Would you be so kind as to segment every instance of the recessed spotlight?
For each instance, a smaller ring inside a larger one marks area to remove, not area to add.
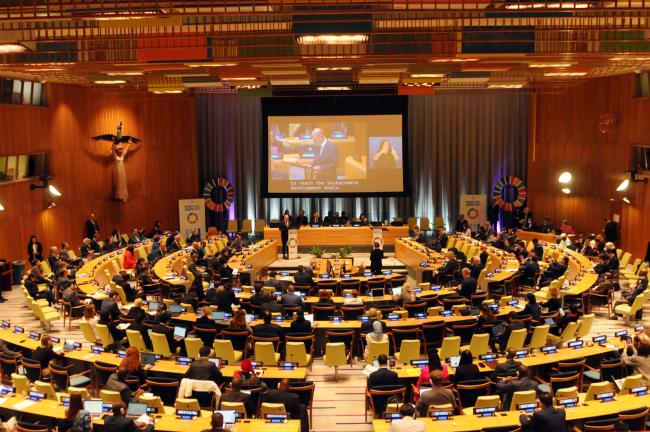
[[[97,84],[103,85],[120,84],[125,84],[127,81],[119,79],[114,79],[116,80],[95,80],[94,83]]]
[[[625,178],[618,186],[616,189],[617,192],[621,192],[625,191],[629,188],[630,184],[630,180],[627,178]]]
[[[572,175],[569,171],[561,173],[558,179],[559,183],[563,184],[567,184],[571,182],[572,178]]]
[[[350,45],[364,43],[368,41],[368,34],[322,34],[320,35],[301,35],[297,37],[297,42],[302,45],[317,45],[321,44],[330,45]]]
[[[567,188],[562,188],[561,191],[565,194],[569,194],[571,193],[571,189]]]
[[[319,91],[350,91],[351,89],[350,87],[346,86],[323,86],[321,87],[317,87],[318,92]]]

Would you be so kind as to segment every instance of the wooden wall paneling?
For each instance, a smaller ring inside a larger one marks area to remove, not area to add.
[[[193,98],[189,95],[156,95],[140,92],[107,93],[103,91],[76,86],[51,84],[48,88],[49,107],[35,107],[6,105],[0,106],[0,128],[7,133],[0,143],[0,154],[50,151],[53,181],[63,194],[54,209],[44,210],[43,191],[29,192],[29,181],[0,186],[0,201],[7,209],[0,214],[0,255],[11,259],[24,258],[27,239],[32,232],[41,238],[45,247],[67,240],[77,248],[84,234],[84,222],[92,210],[101,224],[103,236],[116,227],[124,232],[133,227],[150,229],[155,218],[162,220],[164,227],[174,229],[178,227],[177,199],[197,197],[197,158],[196,154]],[[126,162],[130,199],[126,204],[112,200],[113,170],[109,143],[90,141],[90,136],[105,133],[114,133],[120,120],[124,122],[124,132],[142,139],[142,145],[132,147]]]
[[[623,196],[614,190],[622,179],[624,171],[630,167],[631,145],[636,144],[650,145],[650,136],[647,132],[647,120],[650,116],[650,99],[634,99],[635,78],[632,74],[590,80],[561,94],[549,95],[545,94],[537,95],[535,142],[535,159],[529,151],[528,183],[529,187],[529,204],[538,221],[547,216],[558,226],[565,217],[577,230],[589,233],[602,231],[603,218],[612,213],[611,197],[620,200]],[[621,246],[633,253],[635,257],[645,255],[646,244],[650,238],[650,227],[647,216],[650,206],[648,185],[634,185],[630,195],[632,205],[623,205],[621,225]],[[574,180],[570,186],[572,194],[564,195],[557,180],[560,173],[566,170],[572,172]],[[599,128],[599,118],[604,115],[612,115],[616,122],[610,133],[602,133]]]

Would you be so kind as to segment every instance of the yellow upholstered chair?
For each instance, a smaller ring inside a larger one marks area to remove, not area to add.
[[[220,409],[223,410],[228,410],[237,412],[240,416],[240,418],[247,418],[247,414],[245,406],[243,402],[231,402],[223,401],[221,402],[220,403]]]
[[[338,382],[338,367],[343,366],[347,364],[347,359],[345,345],[343,342],[338,342],[334,343],[327,343],[323,360],[325,365],[335,368],[335,378]]]
[[[608,381],[599,382],[591,383],[585,396],[584,401],[591,401],[595,399],[595,395],[612,391],[612,383]]]
[[[379,355],[384,354],[387,356],[389,355],[389,340],[384,340],[386,341],[378,342],[370,341],[367,346],[367,350],[366,354],[365,359],[367,363],[372,363]]]
[[[104,402],[114,404],[118,403],[122,403],[122,400],[119,392],[115,391],[106,390],[102,389],[101,391],[100,389],[100,397]]]
[[[258,342],[260,341],[254,343],[254,355],[255,361],[261,362],[265,365],[277,365],[280,358],[280,353],[275,352],[275,348],[273,342]]]
[[[544,325],[540,325],[534,328],[533,334],[531,338],[530,342],[526,347],[526,349],[541,349],[546,343],[549,333],[550,327],[546,324]]]
[[[141,333],[139,331],[126,329],[126,332],[129,344],[129,346],[133,346],[137,348],[141,351],[146,351],[147,348]]]
[[[471,352],[473,357],[477,358],[481,355],[488,353],[489,349],[489,334],[485,333],[479,334],[475,333],[472,337],[469,345],[461,348],[460,351],[467,349]]]
[[[448,358],[459,355],[460,351],[460,347],[461,339],[459,336],[454,336],[452,337],[446,337],[443,339],[441,347],[439,352],[439,356],[443,362]]]
[[[415,360],[420,358],[421,343],[419,339],[412,340],[408,339],[401,340],[400,351],[394,353],[395,359],[400,362],[406,365],[410,364],[411,360]]]
[[[297,362],[299,366],[305,367],[306,366],[311,366],[312,360],[312,356],[306,352],[306,347],[304,342],[287,342],[286,345],[285,359],[290,362]]]
[[[46,399],[51,400],[57,400],[55,390],[52,384],[53,383],[36,380],[34,382],[33,389],[34,391],[42,393],[46,395]]]
[[[468,407],[463,409],[463,413],[469,415],[473,414],[473,410],[476,408],[496,408],[498,411],[501,405],[501,400],[499,395],[489,395],[485,396],[478,396],[475,403],[474,407]]]
[[[151,339],[154,353],[166,358],[172,357],[173,353],[171,351],[167,340],[166,335],[157,333],[151,333]]]
[[[179,410],[195,410],[199,411],[201,408],[197,399],[187,398],[176,398],[175,403],[175,409]]]
[[[536,403],[536,390],[529,390],[527,391],[517,391],[513,393],[512,398],[509,409],[511,411],[516,411],[518,405],[526,403]]]
[[[85,340],[90,343],[92,344],[96,344],[97,342],[97,337],[91,325],[83,318],[79,321],[79,322],[81,330]]]
[[[200,357],[199,353],[200,349],[203,345],[201,338],[187,337],[184,339],[187,355],[187,356],[193,359],[199,359]]]
[[[16,373],[12,373],[11,376],[12,383],[16,390],[16,394],[19,395],[25,394],[29,391],[30,385],[29,381],[27,376]]]
[[[624,378],[623,384],[621,386],[620,394],[625,395],[623,394],[628,394],[631,388],[637,387],[642,385],[643,377],[640,373],[635,375],[630,375]]]
[[[512,348],[518,350],[522,349],[524,344],[527,333],[527,331],[524,327],[524,329],[513,330],[509,336],[507,344],[505,348],[506,350]]]
[[[286,414],[286,409],[284,403],[276,403],[262,402],[260,409],[260,414],[261,418],[265,418],[269,414]]]
[[[577,338],[583,338],[589,335],[592,327],[595,315],[593,314],[586,314],[581,317],[579,321],[579,325],[574,337]]]
[[[213,349],[216,357],[218,357],[228,362],[228,364],[233,364],[236,362],[241,360],[243,356],[243,352],[234,350],[233,346],[231,341],[226,339],[224,340],[215,339],[213,345]]]
[[[111,334],[107,326],[103,324],[98,323],[95,327],[99,338],[103,346],[105,347],[114,345],[115,343]]]
[[[560,336],[556,336],[552,334],[548,335],[549,340],[556,345],[561,343],[566,342],[573,338],[575,334],[578,327],[578,322],[570,322],[565,328],[562,332]]]

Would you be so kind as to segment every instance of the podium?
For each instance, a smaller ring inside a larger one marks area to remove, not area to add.
[[[288,230],[288,240],[287,244],[288,250],[288,259],[298,259],[298,230],[294,228]]]

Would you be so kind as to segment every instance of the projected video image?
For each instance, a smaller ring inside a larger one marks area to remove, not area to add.
[[[269,145],[268,188],[269,193],[309,193],[402,192],[403,186],[402,115],[383,115],[313,116],[268,116]]]

